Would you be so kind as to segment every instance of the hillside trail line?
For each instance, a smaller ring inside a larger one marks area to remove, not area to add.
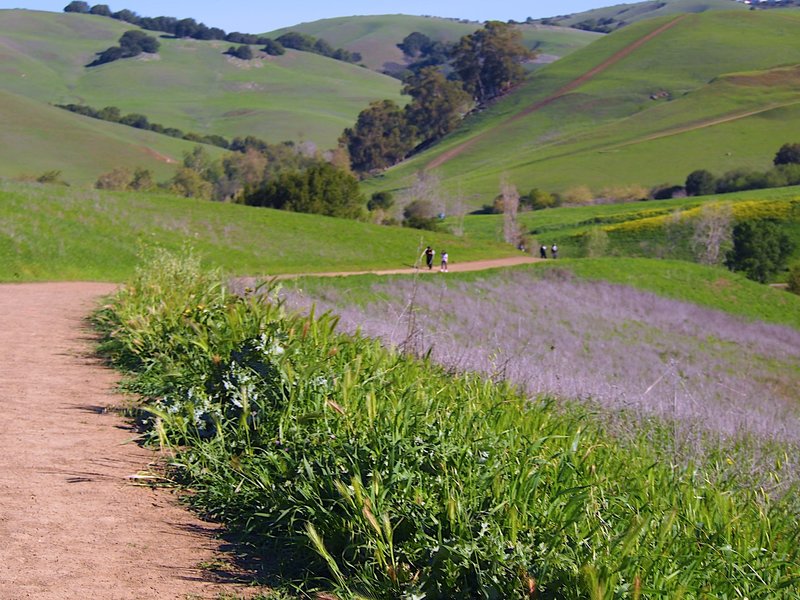
[[[96,338],[86,318],[101,297],[114,292],[115,285],[99,283],[0,284],[0,505],[0,599],[68,600],[90,598],[109,600],[159,600],[218,597],[221,593],[243,595],[244,583],[235,581],[241,575],[224,568],[215,574],[199,566],[203,563],[217,565],[222,558],[216,527],[199,519],[179,503],[173,492],[137,485],[131,477],[146,470],[156,454],[132,442],[136,432],[113,408],[123,404],[120,394],[111,394],[119,375],[103,365],[94,352]]]
[[[484,137],[541,109],[586,83],[630,55],[642,46],[684,20],[689,15],[683,14],[671,20],[623,48],[590,70],[560,88],[552,94],[522,110],[493,129],[485,131],[434,158],[425,168],[426,171],[435,169],[463,153]]]

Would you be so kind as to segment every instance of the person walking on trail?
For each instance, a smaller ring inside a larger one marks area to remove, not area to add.
[[[425,248],[424,254],[426,263],[428,269],[431,271],[435,252],[430,245]]]
[[[540,248],[540,258],[542,259],[546,259],[547,257],[547,247],[544,245],[543,244]]]
[[[443,272],[447,272],[448,270],[448,263],[449,257],[447,252],[443,251],[441,255],[441,264],[440,271]]]
[[[553,259],[556,259],[557,258],[558,248],[556,244],[553,244],[551,248],[551,255]]]

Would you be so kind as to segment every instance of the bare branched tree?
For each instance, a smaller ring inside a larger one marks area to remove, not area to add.
[[[692,238],[692,247],[697,261],[702,264],[711,265],[716,265],[720,264],[726,252],[732,245],[733,212],[730,203],[716,203],[703,206],[694,225],[694,232]]]

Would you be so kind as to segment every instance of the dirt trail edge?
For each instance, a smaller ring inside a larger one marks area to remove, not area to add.
[[[683,14],[671,20],[620,50],[607,59],[579,77],[566,84],[549,96],[527,107],[493,129],[483,132],[436,157],[425,166],[425,170],[432,170],[437,168],[463,153],[485,136],[539,110],[584,84],[630,55],[639,48],[685,19],[689,15]]]
[[[64,600],[94,598],[107,600],[213,598],[222,593],[238,593],[239,586],[212,581],[212,574],[199,565],[218,560],[214,525],[202,522],[181,506],[171,492],[135,486],[130,477],[147,468],[154,454],[130,442],[135,435],[123,419],[107,409],[121,403],[121,397],[110,393],[119,377],[93,357],[94,335],[85,320],[99,298],[114,291],[113,285],[92,283],[0,284],[0,540],[0,599]]]

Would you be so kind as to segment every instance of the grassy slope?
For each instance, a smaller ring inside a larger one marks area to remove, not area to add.
[[[93,183],[100,174],[125,164],[132,170],[139,167],[150,169],[158,180],[166,179],[174,172],[175,164],[194,144],[154,133],[83,117],[39,102],[0,90],[0,156],[0,177],[14,178],[22,176],[37,176],[46,171],[62,170],[62,179],[71,184]],[[220,152],[209,146],[208,151],[213,155]]]
[[[367,185],[371,189],[397,189],[407,186],[415,174],[437,156],[478,135],[482,135],[467,150],[438,169],[441,177],[452,190],[457,185],[480,195],[472,197],[475,205],[494,198],[501,174],[506,173],[523,193],[534,187],[560,191],[583,183],[597,190],[610,185],[682,183],[687,174],[698,167],[720,172],[739,167],[766,168],[800,114],[794,93],[797,78],[783,77],[777,86],[768,74],[748,79],[723,77],[727,74],[760,72],[800,61],[800,16],[797,11],[713,12],[688,17],[590,81],[534,113],[509,121],[529,106],[545,98],[665,22],[661,20],[648,21],[625,28],[537,72],[518,91],[465,123],[463,127],[436,147],[398,167]],[[672,100],[650,100],[651,93],[667,91]],[[716,125],[697,128],[712,121],[734,118]],[[762,110],[747,118],[743,114]]]
[[[210,265],[219,266],[232,274],[249,275],[404,267],[414,263],[420,243],[445,244],[465,260],[506,256],[513,252],[495,243],[473,242],[443,234],[432,234],[409,229],[381,227],[353,221],[158,195],[69,190],[58,186],[23,185],[0,181],[0,281],[41,280],[79,280],[84,279],[120,281],[131,276],[142,244],[155,244],[175,250],[189,243]]]
[[[187,40],[162,39],[158,59],[136,59],[119,61],[91,69],[84,68],[95,53],[115,44],[120,35],[132,27],[111,19],[84,15],[9,10],[0,12],[0,58],[4,89],[45,102],[83,102],[98,107],[115,104],[124,112],[142,112],[155,122],[199,133],[212,133],[229,136],[252,134],[274,142],[290,139],[312,141],[325,148],[333,146],[344,128],[352,124],[359,111],[374,99],[387,98],[399,100],[400,82],[362,68],[307,53],[289,52],[284,56],[251,61],[239,61],[221,54],[230,44]]]
[[[774,218],[782,222],[782,228],[796,244],[790,264],[800,259],[800,188],[790,188],[759,190],[712,196],[669,200],[559,208],[519,213],[518,221],[522,229],[535,240],[534,244],[559,245],[561,257],[581,257],[585,255],[585,236],[591,229],[598,228],[607,232],[609,242],[605,254],[614,256],[669,257],[692,260],[689,240],[693,231],[693,224],[700,208],[709,203],[723,203],[732,205],[734,219],[763,218]],[[502,215],[475,215],[466,218],[464,224],[465,235],[471,239],[487,241],[502,239],[503,219]],[[681,230],[669,233],[670,218],[675,214],[683,214]],[[779,275],[778,280],[784,279],[784,275]]]
[[[445,41],[454,41],[480,28],[482,24],[475,22],[466,22],[450,19],[402,15],[381,15],[346,17],[320,20],[274,31],[268,35],[276,37],[288,31],[297,31],[325,39],[335,47],[342,47],[362,54],[363,64],[374,70],[394,69],[399,65],[405,65],[403,53],[396,46],[409,34],[416,31],[424,34],[433,39]],[[536,47],[541,53],[561,57],[585,46],[598,37],[598,34],[565,28],[524,25],[520,27],[527,45]]]
[[[733,0],[659,0],[625,4],[618,4],[555,18],[554,22],[563,26],[572,26],[583,21],[592,20],[612,19],[628,24],[634,23],[646,19],[681,13],[698,13],[713,10],[747,10],[746,6]]]

